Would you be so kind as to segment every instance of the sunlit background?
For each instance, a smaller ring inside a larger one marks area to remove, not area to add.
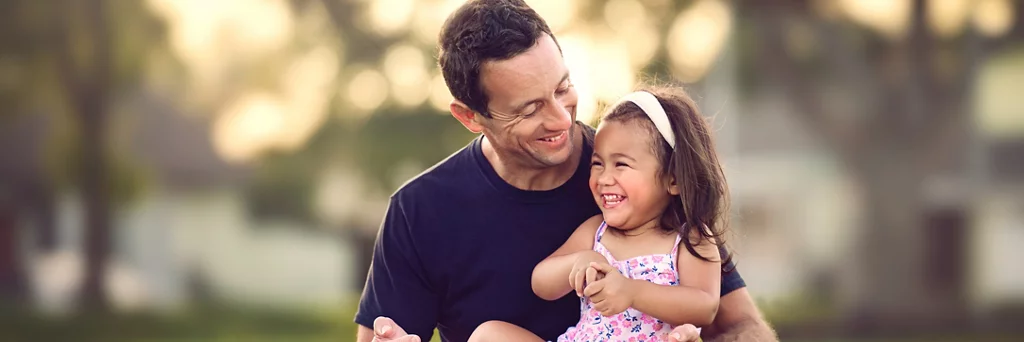
[[[388,196],[402,183],[468,143],[474,137],[446,113],[450,95],[436,65],[436,36],[446,16],[462,2],[451,0],[11,0],[0,5],[0,249],[0,341],[217,341],[354,341],[353,314]],[[712,121],[732,192],[732,247],[750,291],[784,341],[859,340],[1020,340],[1024,331],[1024,139],[1024,31],[1022,2],[1011,0],[810,0],[800,1],[650,0],[527,0],[553,28],[580,96],[579,119],[594,125],[602,107],[646,80],[682,81]]]

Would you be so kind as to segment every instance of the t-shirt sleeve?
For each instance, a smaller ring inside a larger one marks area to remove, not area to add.
[[[735,266],[734,262],[730,260],[723,269],[725,270],[729,270],[729,272],[723,271],[721,283],[721,291],[720,296],[724,296],[731,292],[746,286],[746,285]]]
[[[422,340],[429,340],[436,326],[439,307],[439,296],[429,285],[424,268],[416,249],[411,231],[412,227],[396,195],[392,197],[379,233],[376,240],[372,259],[366,282],[355,317],[356,323],[372,329],[374,320],[379,316],[385,316],[391,318],[408,333],[420,336]]]

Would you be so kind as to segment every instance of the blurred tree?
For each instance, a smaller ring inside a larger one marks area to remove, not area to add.
[[[20,305],[27,292],[24,274],[20,268],[18,257],[17,240],[16,234],[17,230],[17,222],[13,206],[9,203],[0,203],[0,247],[0,300],[11,305]],[[7,202],[10,199],[2,201]]]
[[[85,278],[78,303],[89,310],[106,310],[107,304],[104,282],[105,266],[111,247],[111,221],[112,201],[131,197],[132,183],[137,181],[130,163],[116,158],[110,153],[111,120],[108,114],[112,95],[119,90],[137,85],[141,79],[141,70],[153,47],[160,44],[162,31],[158,21],[148,15],[143,2],[128,0],[89,0],[37,1],[4,1],[0,8],[0,58],[5,78],[0,84],[0,96],[11,108],[4,114],[41,113],[57,120],[51,120],[50,149],[54,153],[49,161],[47,173],[34,175],[43,183],[75,187],[82,200],[85,214]],[[54,187],[41,187],[39,197],[51,199],[40,203],[52,205]],[[54,232],[48,230],[41,232],[42,241],[52,245]],[[52,208],[37,208],[52,218]],[[37,225],[45,229],[53,227],[52,223]],[[4,239],[0,244],[7,245],[15,242]]]
[[[960,36],[942,37],[929,27],[928,6],[938,2],[913,0],[905,38],[887,36],[859,27],[834,12],[827,18],[817,6],[830,3],[819,1],[771,1],[745,4],[740,8],[746,34],[739,46],[751,49],[746,55],[747,75],[763,88],[780,89],[797,109],[793,112],[837,154],[861,188],[865,220],[860,222],[857,258],[849,258],[854,264],[837,272],[849,275],[854,291],[840,301],[846,320],[853,333],[894,331],[910,329],[963,328],[968,313],[966,273],[968,231],[972,198],[970,154],[977,143],[971,120],[971,100],[979,69],[991,52],[1011,41],[1020,41],[1024,36],[1021,23],[1001,38],[985,38],[969,24]],[[856,102],[847,107],[834,103],[837,93]],[[1012,2],[1016,13],[1021,13],[1021,2]]]
[[[108,5],[104,0],[87,1],[70,1],[60,6],[56,22],[61,26],[56,43],[57,68],[63,90],[63,94],[72,114],[77,118],[81,156],[78,164],[81,191],[85,212],[85,277],[78,304],[89,310],[105,310],[108,304],[104,281],[106,260],[109,254],[111,242],[110,218],[111,214],[109,180],[105,177],[108,167],[109,152],[106,147],[108,108],[110,93],[112,58]]]

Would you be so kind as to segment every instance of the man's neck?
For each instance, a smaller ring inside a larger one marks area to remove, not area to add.
[[[534,191],[542,191],[554,189],[568,181],[576,171],[583,149],[582,132],[577,128],[573,137],[573,150],[568,159],[561,165],[545,168],[529,167],[520,165],[502,157],[493,147],[485,136],[482,143],[483,154],[499,176],[507,183],[519,189]]]

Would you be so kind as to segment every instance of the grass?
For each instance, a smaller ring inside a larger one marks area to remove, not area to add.
[[[253,308],[204,307],[177,313],[161,314],[83,314],[61,318],[45,317],[9,310],[0,315],[0,341],[163,341],[345,341],[354,340],[355,326],[351,321],[352,311],[287,311]]]
[[[327,309],[284,310],[261,307],[221,306],[196,307],[176,313],[114,314],[83,314],[61,318],[44,317],[15,310],[0,308],[0,342],[31,341],[107,341],[112,342],[131,341],[174,342],[197,341],[296,341],[301,342],[354,341],[357,327],[352,321],[355,305],[340,305]],[[1020,336],[955,336],[939,338],[895,339],[843,339],[821,338],[803,339],[787,337],[785,328],[827,319],[835,311],[820,302],[794,301],[786,302],[760,303],[770,322],[779,327],[784,341],[863,342],[974,341],[989,342],[1024,341]],[[441,341],[436,332],[432,341]]]

